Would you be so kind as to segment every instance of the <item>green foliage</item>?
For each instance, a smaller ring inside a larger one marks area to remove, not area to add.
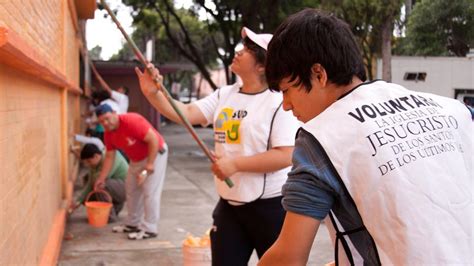
[[[458,0],[454,1],[438,0],[423,0],[416,3],[410,16],[408,19],[406,37],[401,40],[397,48],[396,53],[407,55],[428,56],[438,56],[449,55],[447,47],[447,38],[451,35],[474,48],[474,0]]]
[[[132,37],[142,51],[145,51],[146,41],[150,39],[155,39],[155,55],[156,61],[161,63],[170,62],[184,62],[189,61],[183,55],[176,45],[167,35],[166,30],[167,25],[171,33],[178,42],[183,42],[184,36],[180,31],[179,24],[176,20],[169,17],[165,26],[157,10],[161,9],[161,7],[156,8],[147,1],[134,0],[132,1],[125,1],[125,3],[133,6],[135,11],[133,24],[135,28]],[[202,58],[205,64],[212,66],[216,64],[216,60],[217,56],[214,50],[209,49],[210,44],[210,39],[204,23],[197,18],[196,14],[189,10],[181,9],[175,11],[181,21],[186,29],[191,41],[197,49],[197,51]],[[117,55],[112,57],[114,59],[128,60],[133,58],[133,54],[126,45]],[[186,49],[186,45],[181,47]],[[187,52],[190,52],[188,48]]]
[[[88,51],[90,56],[91,60],[102,60],[101,56],[102,48],[101,46],[97,45],[96,46],[92,48],[92,49]]]
[[[273,32],[285,17],[305,7],[315,7],[319,5],[320,0],[213,0],[209,1],[199,0],[194,0],[194,5],[188,10],[176,10],[171,0],[124,0],[124,3],[134,8],[134,25],[136,29],[132,36],[139,48],[144,49],[145,41],[151,37],[156,38],[156,57],[159,62],[176,61],[180,62],[188,60],[196,65],[206,78],[207,69],[215,66],[218,58],[222,62],[227,74],[234,55],[234,50],[240,39],[240,31],[242,26],[246,26],[257,32]],[[133,54],[125,47],[112,59],[124,59],[133,58]],[[199,18],[198,13],[203,10],[207,13],[206,18]],[[232,82],[232,78],[228,75],[228,82]]]
[[[194,63],[211,85],[213,85],[207,67],[211,67],[217,65],[217,50],[212,48],[214,40],[207,29],[206,23],[200,20],[197,12],[193,9],[188,10],[175,8],[172,1],[166,0],[157,1],[147,0],[125,0],[124,3],[131,6],[134,10],[133,14],[135,30],[133,37],[140,49],[144,50],[147,40],[151,39],[155,41],[155,61],[162,63],[170,62],[177,63],[190,62]],[[128,48],[124,48],[116,58],[126,57],[130,55]]]
[[[188,10],[176,10],[171,0],[124,0],[125,4],[134,7],[134,25],[136,29],[133,36],[140,48],[144,48],[146,40],[152,37],[156,39],[156,57],[159,62],[178,61],[178,62],[189,61],[193,62],[205,77],[209,74],[208,69],[216,65],[217,59],[221,61],[227,71],[234,56],[234,50],[240,39],[240,31],[242,26],[246,26],[257,32],[273,32],[280,23],[288,16],[306,7],[322,8],[334,13],[349,23],[362,49],[364,58],[369,70],[369,78],[373,78],[372,71],[372,64],[377,56],[381,56],[381,37],[383,26],[387,26],[387,18],[391,24],[398,22],[403,0],[258,0],[194,0],[194,5]],[[132,55],[125,47],[115,58]],[[207,15],[204,20],[197,15],[203,9]],[[229,75],[228,82],[233,82]]]
[[[130,61],[135,59],[135,56],[133,52],[127,43],[124,43],[124,44],[120,50],[115,54],[111,56],[110,61]],[[143,29],[137,28],[136,27],[134,31],[131,36],[131,37],[136,44],[139,49],[144,52],[145,51],[146,39],[146,35]]]
[[[322,5],[323,9],[330,11],[347,22],[350,26],[360,46],[367,69],[369,79],[374,79],[373,68],[373,64],[377,56],[381,56],[382,38],[382,30],[384,25],[387,21],[393,25],[399,21],[400,17],[400,10],[404,0],[323,0]]]

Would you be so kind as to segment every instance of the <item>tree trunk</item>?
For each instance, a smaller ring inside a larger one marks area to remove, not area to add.
[[[229,64],[223,63],[224,70],[226,79],[226,84],[230,84],[232,83],[231,81],[231,77],[232,79],[229,69],[230,68]]]
[[[197,88],[197,100],[201,99],[200,98],[201,88],[203,78],[202,75],[199,77],[199,82]]]
[[[194,87],[192,76],[189,76],[190,85],[188,99],[188,103],[192,102],[193,87]]]
[[[382,56],[382,79],[388,82],[391,82],[391,62],[392,56],[391,47],[391,43],[393,27],[393,18],[391,17],[387,18],[383,24],[382,29],[382,50],[381,48]]]
[[[175,19],[179,26],[178,34],[181,34],[185,37],[182,44],[178,39],[172,32],[170,21],[166,19],[164,14],[162,10],[155,6],[155,9],[160,17],[162,23],[164,27],[166,34],[172,43],[174,43],[183,56],[195,64],[198,69],[201,73],[204,78],[215,91],[218,88],[214,81],[211,79],[211,75],[198,51],[190,37],[188,32],[181,19],[168,1],[169,0],[164,0],[163,2],[166,6],[167,12]]]

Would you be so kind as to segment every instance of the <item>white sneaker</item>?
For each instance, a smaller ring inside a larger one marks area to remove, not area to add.
[[[157,237],[157,234],[155,233],[150,232],[146,232],[143,230],[139,230],[138,232],[134,232],[129,234],[128,237],[128,239],[133,240],[139,240],[151,238]]]
[[[137,228],[139,227],[134,226],[124,225],[117,225],[119,226],[114,226],[112,229],[113,232],[118,233],[129,233],[138,232],[141,230]]]

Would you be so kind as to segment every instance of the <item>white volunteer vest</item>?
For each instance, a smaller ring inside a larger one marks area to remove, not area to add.
[[[336,102],[319,115],[305,124],[303,128],[314,136],[323,147],[356,205],[365,226],[374,239],[380,262],[384,265],[427,265],[472,264],[473,260],[473,180],[473,125],[470,114],[464,105],[454,100],[434,95],[410,91],[398,85],[379,81],[363,85]],[[355,264],[362,263],[361,258],[346,235]],[[344,255],[344,249],[340,246],[338,255]],[[338,227],[339,231],[351,230]],[[336,224],[340,225],[336,218]]]
[[[221,112],[216,112],[214,117],[215,147],[215,151],[218,156],[225,154],[232,156],[246,156],[264,152],[271,148],[270,137],[274,118],[277,112],[283,112],[281,107],[282,95],[268,90],[251,96],[251,99],[243,100],[239,97],[245,97],[244,94],[239,94],[239,85],[234,85],[221,88],[219,92],[219,100],[217,108]],[[286,180],[289,167],[270,173],[260,173],[238,172],[230,177],[234,184],[233,188],[229,188],[226,183],[215,178],[215,182],[216,188],[219,194],[223,199],[236,203],[249,203],[262,197],[269,182],[277,183],[283,185]],[[240,115],[245,117],[241,119],[234,117]],[[294,130],[292,126],[289,130]],[[236,140],[236,144],[231,142]]]

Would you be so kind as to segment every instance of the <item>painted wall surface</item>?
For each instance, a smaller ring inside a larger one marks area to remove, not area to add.
[[[40,264],[44,250],[52,231],[57,229],[52,226],[59,210],[63,209],[76,163],[74,158],[68,154],[69,135],[79,131],[80,119],[80,96],[45,80],[41,77],[30,74],[0,62],[0,265],[36,265]],[[46,1],[28,0],[19,1],[3,0],[0,4],[0,26],[14,32],[36,54],[47,62],[49,66],[63,75],[70,84],[79,87],[79,45],[77,19],[73,14],[73,2],[66,0],[50,0]]]
[[[63,39],[62,39],[64,28],[69,27],[62,24],[64,12],[68,10],[63,8],[67,5],[68,0],[50,0],[46,1],[28,0],[23,1],[5,0],[0,2],[0,25],[4,24],[8,28],[13,30],[40,53],[51,64],[58,69],[62,69],[62,58],[63,52],[62,45]]]
[[[38,260],[49,233],[47,225],[51,224],[54,216],[62,200],[60,176],[60,145],[59,141],[60,123],[59,115],[60,111],[59,90],[23,74],[8,69],[0,64],[0,128],[1,132],[0,139],[0,204],[0,265],[16,265],[36,264]]]
[[[467,89],[474,90],[474,57],[420,57],[394,56],[392,59],[392,82],[399,84],[409,89],[417,91],[432,93],[451,98],[455,97],[455,89]],[[412,81],[404,80],[404,75],[408,72],[426,72],[427,76],[425,81]],[[377,78],[381,78],[382,74],[381,64],[381,60],[377,60]]]

